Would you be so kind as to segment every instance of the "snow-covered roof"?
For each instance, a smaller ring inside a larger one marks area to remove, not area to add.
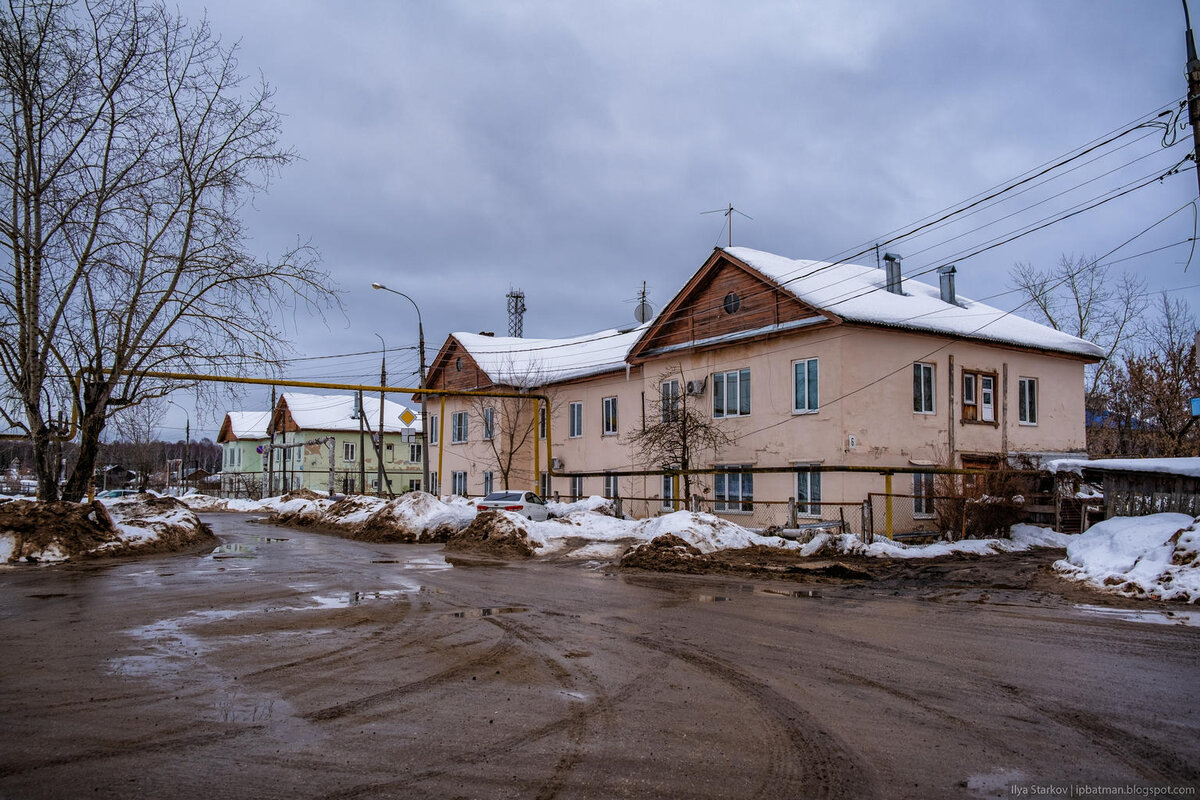
[[[302,430],[315,431],[359,431],[359,420],[354,414],[357,400],[351,395],[319,395],[303,393],[284,392],[280,403],[285,403],[295,424]],[[383,430],[388,433],[421,432],[420,414],[397,402],[385,400]],[[378,397],[363,396],[363,405],[367,430],[374,430],[379,427],[380,409]],[[410,410],[414,417],[412,424],[404,424],[400,415]]]
[[[229,429],[233,437],[239,439],[264,439],[268,437],[268,428],[271,416],[271,411],[229,411],[226,415],[229,425]]]
[[[1095,344],[957,294],[957,305],[941,300],[940,288],[906,277],[902,281],[903,295],[886,291],[886,273],[878,268],[852,264],[793,259],[744,247],[723,248],[725,252],[780,284],[799,299],[817,308],[831,312],[848,321],[890,326],[1057,351],[1090,358],[1103,358],[1105,352]]]
[[[1080,473],[1085,468],[1089,469],[1132,472],[1144,472],[1166,474],[1190,477],[1200,477],[1200,457],[1182,457],[1181,458],[1105,459],[1059,459],[1047,463],[1046,468],[1052,472],[1069,472]]]
[[[490,336],[460,332],[452,334],[467,351],[494,384],[521,387],[531,387],[625,368],[627,353],[645,329],[645,324],[629,330],[611,329],[564,339],[539,339]]]

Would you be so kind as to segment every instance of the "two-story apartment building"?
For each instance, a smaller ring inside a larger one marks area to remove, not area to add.
[[[226,414],[216,440],[222,447],[222,468],[219,476],[221,495],[228,497],[260,497],[264,446],[270,439],[268,428],[271,417],[271,411],[231,411]]]
[[[272,450],[274,480],[273,493],[304,488],[323,492],[329,489],[329,443],[315,440],[332,438],[335,492],[380,492],[378,453],[382,454],[384,482],[383,491],[397,494],[421,488],[423,448],[420,415],[401,403],[384,400],[381,426],[380,398],[362,397],[362,406],[354,395],[319,395],[286,391],[279,397],[268,428],[274,443]]]
[[[1015,457],[1084,452],[1084,366],[1103,357],[1098,346],[957,294],[953,267],[942,270],[938,287],[902,276],[899,261],[889,260],[888,269],[790,259],[746,248],[718,248],[650,324],[561,340],[529,340],[456,333],[448,337],[429,371],[428,386],[461,390],[524,387],[550,395],[555,473],[655,469],[631,442],[631,434],[656,420],[666,399],[694,403],[729,439],[719,451],[699,454],[691,466],[730,470],[698,477],[695,491],[710,499],[718,513],[740,513],[753,498],[798,499],[802,514],[808,501],[855,501],[883,488],[883,478],[873,473],[813,471],[812,467],[982,467]],[[431,463],[439,464],[440,491],[476,495],[497,485],[497,441],[505,434],[495,405],[451,396],[432,420]],[[636,514],[671,506],[678,485],[661,477],[546,477],[545,455],[532,456],[543,427],[528,418],[516,421],[527,434],[513,438],[509,483],[572,496],[596,494],[651,498]],[[929,495],[933,479],[921,473],[903,478],[914,495]],[[740,471],[747,467],[772,467],[780,472],[756,475]]]

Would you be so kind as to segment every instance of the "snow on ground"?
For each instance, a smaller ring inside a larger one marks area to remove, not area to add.
[[[960,554],[987,555],[1027,550],[1036,547],[1064,548],[1078,536],[1059,533],[1047,528],[1025,524],[1013,525],[1010,531],[1011,538],[999,539],[968,539],[951,542],[939,542],[921,545],[909,544],[877,537],[873,544],[865,544],[859,536],[851,534],[819,534],[801,548],[800,554],[805,556],[849,554],[892,559],[932,558]]]
[[[1044,467],[1051,472],[1073,472],[1079,475],[1086,468],[1133,472],[1152,472],[1194,477],[1200,477],[1200,457],[1181,457],[1177,458],[1111,459],[1086,459],[1070,458],[1050,460]]]
[[[733,523],[710,514],[685,511],[679,511],[642,521],[633,530],[635,537],[647,542],[666,534],[673,534],[693,546],[703,554],[725,549],[738,549],[754,546],[770,546],[795,549],[800,547],[800,543],[775,536],[761,536]]]
[[[1088,584],[1096,588],[1124,596],[1166,600],[1177,600],[1193,603],[1200,599],[1200,532],[1197,528],[1198,519],[1179,513],[1161,513],[1138,518],[1117,517],[1098,523],[1072,541],[1067,550],[1067,558],[1054,563],[1055,568],[1065,576]]]

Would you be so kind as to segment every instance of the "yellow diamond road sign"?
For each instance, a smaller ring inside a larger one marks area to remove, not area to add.
[[[400,418],[403,423],[410,426],[417,418],[411,409],[406,409],[401,413]]]

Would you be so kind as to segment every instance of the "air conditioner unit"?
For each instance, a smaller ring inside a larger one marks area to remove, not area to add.
[[[551,466],[553,470],[558,471],[564,469],[564,461],[560,458],[551,458]]]
[[[691,380],[686,382],[686,394],[695,396],[702,395],[704,394],[706,383],[706,379],[702,379],[698,380]]]

